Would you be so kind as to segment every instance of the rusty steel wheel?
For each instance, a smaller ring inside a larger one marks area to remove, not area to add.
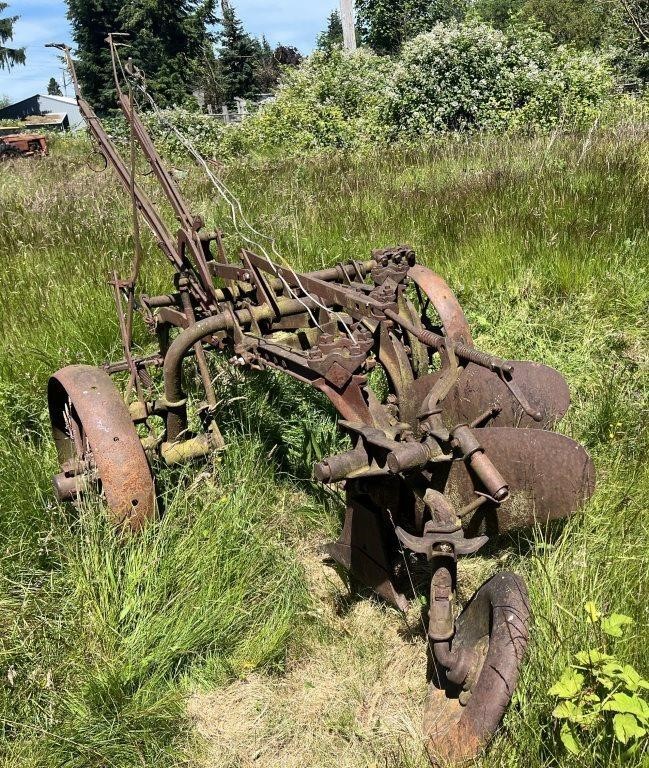
[[[469,325],[458,300],[446,282],[438,275],[431,270],[421,265],[415,265],[409,269],[408,276],[417,286],[434,308],[440,319],[444,335],[453,341],[468,344],[472,343]]]
[[[452,645],[453,650],[469,649],[475,652],[477,661],[469,677],[475,681],[468,691],[452,684],[446,679],[443,667],[433,661],[431,681],[425,706],[423,723],[427,749],[432,762],[437,765],[457,764],[476,757],[492,738],[501,721],[515,688],[528,639],[528,624],[530,612],[526,588],[521,578],[512,573],[503,572],[488,580],[475,594],[458,618]]]
[[[60,500],[76,500],[88,483],[93,484],[104,494],[109,510],[110,519],[114,524],[137,530],[155,513],[155,494],[152,474],[137,432],[125,403],[108,375],[101,369],[84,365],[73,365],[62,369],[51,377],[48,386],[48,403],[54,439],[62,472],[54,477],[55,492]]]

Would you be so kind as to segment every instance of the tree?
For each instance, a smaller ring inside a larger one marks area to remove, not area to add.
[[[0,17],[0,69],[5,69],[9,70],[16,65],[24,65],[26,60],[24,48],[9,48],[3,44],[13,39],[13,27],[19,16],[11,16],[9,17]],[[0,13],[3,13],[8,7],[8,3],[0,2]]]
[[[11,102],[8,96],[4,94],[0,94],[0,109],[10,105]]]
[[[334,10],[329,16],[327,22],[327,26],[323,32],[318,36],[316,46],[318,50],[322,51],[326,54],[330,54],[336,48],[341,48],[343,44],[343,30],[339,10]]]
[[[217,21],[214,12],[214,0],[131,0],[128,4],[118,0],[68,0],[68,14],[77,48],[78,72],[84,93],[99,112],[115,109],[115,96],[110,56],[105,40],[109,32],[125,32],[130,34],[128,55],[132,57],[134,64],[145,72],[150,92],[162,106],[186,102],[200,78],[200,66],[212,40],[210,26]]]
[[[639,37],[645,44],[649,44],[649,0],[617,0],[623,11],[628,24],[633,27]]]
[[[382,54],[393,54],[398,52],[405,41],[423,32],[429,31],[437,23],[464,19],[469,7],[469,0],[356,0],[356,9],[361,41],[369,46],[376,52]]]
[[[48,83],[47,88],[47,94],[53,96],[62,96],[61,88],[55,78],[51,77]]]
[[[217,35],[220,45],[218,59],[222,82],[223,102],[230,103],[236,98],[249,98],[258,92],[258,75],[260,65],[264,57],[269,55],[270,49],[266,41],[262,42],[254,38],[245,31],[242,23],[238,18],[227,0],[222,0],[222,31]]]
[[[610,23],[616,14],[611,15],[611,6],[609,0],[525,0],[521,10],[524,17],[537,19],[559,44],[570,44],[581,49],[600,47],[606,43],[611,31]]]
[[[472,10],[480,20],[485,21],[503,30],[513,23],[528,23],[534,21],[540,23],[557,44],[568,44],[580,49],[593,49],[621,43],[619,36],[623,26],[619,10],[608,0],[477,0]],[[616,0],[616,2],[624,2],[627,0]]]
[[[649,0],[617,0],[624,22],[624,33],[622,39],[618,45],[619,57],[616,63],[624,75],[626,81],[636,82],[640,84],[649,82]]]
[[[254,71],[254,81],[255,94],[271,92],[278,84],[284,67],[298,67],[303,58],[299,51],[295,47],[279,45],[273,50],[264,37],[262,39],[259,52]]]
[[[279,45],[273,49],[265,38],[258,40],[245,31],[233,8],[227,0],[222,0],[222,16],[220,20],[221,30],[214,36],[219,43],[216,54],[211,46],[206,48],[201,66],[200,88],[205,96],[205,103],[212,105],[231,104],[237,98],[251,98],[260,94],[271,92],[277,85],[285,68],[298,66],[303,58],[301,54],[295,47]]]
[[[280,44],[276,48],[273,55],[279,65],[284,66],[297,67],[302,63],[303,57],[299,50],[293,46],[285,46]]]

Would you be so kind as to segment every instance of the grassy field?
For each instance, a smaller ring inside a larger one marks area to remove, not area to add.
[[[310,460],[337,444],[330,413],[319,397],[277,376],[244,377],[226,368],[214,368],[229,448],[215,462],[160,476],[167,514],[138,538],[119,544],[104,522],[99,501],[78,512],[55,504],[48,481],[57,464],[47,422],[45,392],[48,375],[65,364],[119,357],[117,324],[105,277],[114,267],[125,273],[132,249],[129,207],[109,172],[95,173],[86,163],[86,148],[78,142],[57,142],[49,158],[0,165],[0,536],[0,766],[28,768],[132,768],[136,766],[409,768],[426,765],[419,732],[419,706],[425,691],[423,647],[417,624],[366,596],[360,599],[318,561],[317,547],[337,533],[341,501],[310,483]],[[259,230],[272,234],[297,268],[315,268],[352,257],[366,259],[371,248],[408,241],[423,261],[446,277],[466,309],[477,346],[505,357],[542,361],[564,372],[571,388],[572,406],[560,429],[587,445],[597,465],[598,489],[592,501],[547,542],[534,530],[506,542],[490,557],[464,560],[465,583],[472,586],[504,566],[528,580],[535,622],[522,680],[502,730],[480,766],[611,765],[616,759],[596,748],[573,760],[556,745],[547,690],[575,651],[587,646],[584,601],[634,617],[633,631],[614,646],[620,659],[649,674],[648,434],[649,134],[631,126],[585,137],[449,140],[428,148],[354,159],[343,156],[250,166],[241,163],[221,170]],[[226,229],[228,247],[239,245],[207,182],[190,169],[181,182],[196,211]],[[170,290],[170,270],[148,240],[143,291]],[[146,332],[138,328],[138,343],[147,346]]]

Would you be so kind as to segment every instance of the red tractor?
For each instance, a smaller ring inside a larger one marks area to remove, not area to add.
[[[45,135],[39,134],[18,133],[0,136],[0,160],[3,160],[18,157],[30,157],[36,155],[44,156],[48,154],[48,149]]]

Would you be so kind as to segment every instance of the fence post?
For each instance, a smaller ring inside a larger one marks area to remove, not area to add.
[[[223,117],[224,123],[227,124],[230,122],[229,111],[227,105],[222,105],[221,109]]]
[[[236,97],[235,101],[237,109],[237,114],[240,121],[247,114],[246,105],[246,100],[242,98]]]

